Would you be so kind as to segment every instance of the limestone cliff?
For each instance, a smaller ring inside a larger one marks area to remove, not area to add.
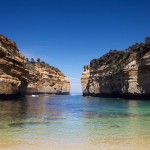
[[[54,67],[50,66],[47,64],[43,62],[28,62],[29,74],[29,82],[27,90],[28,94],[35,93],[45,93],[62,94],[69,94],[70,90],[70,83],[69,79],[65,76],[64,75],[60,70]]]
[[[58,69],[54,67],[48,65],[43,62],[39,63],[32,63],[28,61],[28,59],[23,56],[19,51],[15,42],[14,42],[2,35],[0,35],[0,99],[7,98],[14,98],[29,93],[50,93],[65,94],[69,94],[70,88],[70,83],[67,77],[63,75],[63,73]]]
[[[18,96],[22,94],[25,94],[27,89],[27,85],[28,71],[25,64],[26,64],[26,59],[19,51],[15,43],[10,40],[4,36],[2,35],[0,35],[0,98],[8,96],[6,97]]]
[[[131,46],[127,49],[124,51],[111,50],[111,51],[101,57],[97,59],[93,59],[90,63],[90,65],[84,67],[84,71],[81,78],[82,87],[83,91],[83,95],[103,96],[118,97],[145,97],[150,97],[150,71],[149,73],[150,67],[150,38],[146,38],[146,39],[145,43],[135,43],[137,44]]]

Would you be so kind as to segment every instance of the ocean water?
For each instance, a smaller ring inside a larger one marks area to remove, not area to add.
[[[150,149],[150,100],[129,100],[113,98],[105,98],[87,97],[83,97],[80,95],[73,94],[73,95],[58,96],[42,95],[35,97],[27,96],[24,98],[13,100],[4,101],[0,101],[0,150],[69,150],[131,150],[146,150]]]

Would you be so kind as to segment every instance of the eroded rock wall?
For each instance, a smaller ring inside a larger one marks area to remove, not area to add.
[[[2,35],[0,35],[0,97],[10,96],[17,95],[15,96],[25,94],[27,89],[28,75],[28,71],[26,67],[26,59],[19,51],[15,43],[10,40],[4,36]]]
[[[150,43],[150,38],[146,38],[146,42],[144,43],[138,43],[134,45],[129,47],[126,51],[122,51],[112,50],[108,53],[97,59],[93,59],[90,63],[89,68],[90,68],[87,72],[86,67],[85,65],[84,70],[84,71],[81,78],[81,82],[83,90],[83,95],[103,96],[118,97],[141,97],[150,97]]]
[[[52,67],[47,64],[43,63],[38,63],[39,62],[35,63],[31,63],[30,65],[34,66],[30,69],[29,73],[30,75],[28,87],[28,94],[35,93],[45,93],[62,94],[69,94],[70,92],[70,83],[69,79],[65,76],[64,75],[59,69]]]
[[[32,63],[20,53],[15,42],[12,41],[3,35],[0,34],[0,99],[20,97],[22,95],[34,93],[46,93],[65,94],[69,94],[70,90],[70,82],[68,78],[58,69],[47,64],[43,62],[38,62]]]

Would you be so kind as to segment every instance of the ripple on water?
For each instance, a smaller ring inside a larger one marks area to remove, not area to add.
[[[111,125],[110,128],[120,128],[120,126],[118,125]]]
[[[26,126],[39,125],[45,125],[54,124],[54,122],[30,122],[22,123],[24,122],[21,122],[17,123],[12,123],[7,125],[10,127],[21,127],[19,128]]]
[[[52,121],[63,120],[67,119],[65,118],[53,117],[47,117],[43,119],[50,121]]]
[[[47,99],[41,96],[37,100],[36,98],[32,99],[27,97],[20,102],[16,101],[6,101],[0,103],[0,147],[8,148],[13,149],[27,149],[31,150],[36,149],[47,149],[58,150],[62,149],[67,150],[71,150],[75,149],[82,150],[87,149],[85,150],[113,149],[117,150],[118,149],[124,150],[129,149],[144,150],[150,148],[150,110],[150,102],[136,101],[129,101],[110,99],[98,98],[75,96],[54,96]]]
[[[100,119],[101,118],[106,117],[138,117],[139,115],[131,113],[125,113],[121,112],[117,113],[116,111],[116,113],[112,112],[105,112],[107,113],[103,113],[99,114]]]
[[[97,116],[99,114],[97,112],[93,111],[83,111],[83,114],[84,118],[90,119]]]

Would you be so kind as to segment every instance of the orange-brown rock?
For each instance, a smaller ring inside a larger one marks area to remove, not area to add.
[[[18,96],[26,93],[27,88],[28,72],[28,71],[26,67],[26,59],[19,51],[15,43],[10,40],[4,36],[2,35],[0,35],[0,97],[6,97]]]
[[[50,66],[47,64],[43,62],[39,62],[33,63],[29,62],[28,65],[30,71],[29,72],[30,75],[28,87],[28,94],[37,93],[42,93],[65,94],[69,94],[70,90],[70,83],[69,79],[65,76],[64,75],[60,70],[54,67]]]
[[[32,93],[48,93],[65,94],[69,94],[70,90],[70,83],[67,77],[58,69],[54,67],[48,65],[43,62],[39,63],[32,63],[27,60],[19,51],[17,47],[16,43],[10,40],[3,35],[0,35],[0,99],[9,98],[19,97],[19,96]]]
[[[86,66],[85,68],[84,66],[84,71],[81,78],[82,87],[83,91],[83,95],[103,96],[118,97],[138,97],[136,98],[145,97],[150,97],[150,71],[149,73],[150,67],[150,38],[148,37],[147,36],[145,43],[138,43],[134,45],[129,47],[126,51],[122,51],[112,50],[108,53],[97,59],[93,59],[90,63],[90,68],[88,71]]]

